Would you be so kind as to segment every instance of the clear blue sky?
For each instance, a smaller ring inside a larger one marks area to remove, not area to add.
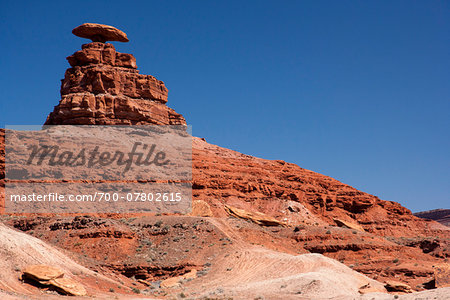
[[[414,211],[444,207],[449,208],[450,183],[449,133],[450,91],[450,1],[162,1],[1,1],[0,13],[1,124],[41,124],[59,100],[60,81],[68,64],[64,58],[79,49],[86,40],[71,35],[71,30],[85,21],[112,25],[126,31],[131,43],[114,43],[118,51],[135,54],[140,73],[151,74],[164,81],[169,90],[169,106],[185,116],[195,135],[206,138],[209,142],[263,158],[284,160],[335,178],[384,199],[397,201]]]

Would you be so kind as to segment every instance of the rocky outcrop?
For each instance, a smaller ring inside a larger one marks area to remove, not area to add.
[[[46,265],[31,265],[24,269],[21,277],[23,281],[29,282],[38,286],[43,286],[52,288],[65,295],[76,296],[85,296],[87,293],[85,289],[81,284],[70,278],[63,278],[64,272],[58,268],[52,266]]]
[[[45,265],[33,265],[26,267],[23,271],[22,278],[23,280],[28,279],[36,281],[42,284],[53,279],[63,277],[64,273],[63,271],[57,268],[51,266]]]
[[[385,285],[385,287],[388,291],[393,292],[407,293],[411,293],[412,291],[411,287],[408,285],[400,282],[394,281],[387,281]]]
[[[93,42],[82,46],[82,50],[76,52],[66,59],[72,67],[67,70],[61,86],[61,99],[59,103],[49,115],[45,123],[47,125],[69,124],[74,125],[141,125],[146,124],[169,125],[186,125],[185,119],[172,109],[166,106],[168,91],[163,82],[150,75],[141,75],[137,69],[136,60],[133,55],[117,52],[112,44],[107,44],[99,42]]]
[[[286,224],[266,215],[259,212],[250,212],[234,207],[227,205],[225,205],[225,209],[229,215],[234,217],[239,218],[250,221],[262,226],[286,226]]]
[[[448,264],[442,264],[434,267],[434,275],[435,287],[438,288],[446,287],[450,287],[450,265]]]
[[[75,35],[79,37],[91,39],[94,43],[95,42],[118,41],[123,42],[127,42],[129,41],[126,34],[122,31],[112,26],[102,24],[90,23],[85,23],[73,29],[72,32]]]
[[[193,216],[207,217],[211,217],[214,215],[213,214],[209,205],[209,204],[202,200],[194,200],[192,204],[192,212],[189,214]]]

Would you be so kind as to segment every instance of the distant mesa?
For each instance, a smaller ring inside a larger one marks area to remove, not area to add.
[[[126,34],[122,31],[112,26],[102,24],[90,23],[85,23],[73,29],[72,32],[75,35],[79,37],[91,39],[94,42],[100,42],[105,43],[106,41],[110,41],[129,42]]]
[[[432,210],[414,213],[414,215],[420,218],[426,219],[430,219],[438,222],[446,226],[450,227],[450,209],[434,209],[436,210]]]

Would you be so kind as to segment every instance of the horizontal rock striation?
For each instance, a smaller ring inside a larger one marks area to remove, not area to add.
[[[69,124],[74,125],[141,125],[145,124],[168,125],[186,125],[185,118],[166,105],[168,92],[163,82],[150,75],[139,74],[136,64],[136,60],[133,55],[117,52],[112,44],[106,44],[99,42],[93,42],[82,46],[82,50],[76,52],[67,58],[71,68],[67,69],[61,87],[61,99],[59,103],[49,115],[45,123],[47,125]]]

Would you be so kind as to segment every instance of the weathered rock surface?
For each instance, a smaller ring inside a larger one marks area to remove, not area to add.
[[[437,288],[450,287],[450,265],[448,264],[441,264],[443,265],[438,265],[434,267],[434,273],[435,287]]]
[[[286,224],[277,220],[277,219],[271,217],[259,212],[250,212],[234,207],[227,205],[225,205],[225,210],[232,216],[253,222],[259,225],[266,226],[286,226]]]
[[[183,280],[189,279],[193,279],[197,277],[197,270],[194,269],[189,272],[183,275],[178,276],[169,278],[162,281],[161,283],[161,287],[165,288],[172,287],[179,285]]]
[[[21,276],[21,279],[28,282],[41,285],[48,286],[55,289],[61,293],[66,295],[77,296],[85,296],[87,293],[86,289],[81,284],[74,280],[70,278],[64,278],[64,271],[58,268],[52,266],[46,265],[32,265],[25,268]]]
[[[320,253],[344,262],[356,270],[378,280],[394,279],[403,281],[416,288],[433,279],[433,265],[445,261],[449,254],[450,245],[448,228],[434,221],[417,218],[407,209],[392,201],[385,201],[331,178],[283,161],[271,161],[253,157],[207,143],[195,137],[193,147],[193,199],[205,199],[216,217],[228,217],[227,206],[238,207],[248,212],[259,212],[296,228],[291,236],[300,245],[310,252]],[[344,221],[347,225],[341,228],[336,224],[336,220]],[[261,243],[270,244],[262,238],[257,240]],[[256,238],[249,233],[248,239]]]
[[[94,42],[100,42],[104,43],[107,41],[114,41],[127,42],[129,41],[126,34],[122,31],[112,26],[102,24],[90,23],[85,23],[73,29],[72,32],[75,35],[79,37],[91,39]]]
[[[209,205],[209,204],[202,200],[194,200],[192,204],[192,211],[190,215],[194,216],[207,217],[211,217],[214,215],[213,214]]]
[[[339,219],[335,218],[336,219],[333,219],[336,223],[339,226],[361,231],[364,231],[364,229],[359,225],[355,223]]]
[[[385,287],[388,291],[392,292],[411,293],[412,291],[411,287],[408,285],[400,282],[394,281],[387,281],[385,285]]]
[[[133,55],[116,52],[114,45],[97,42],[82,45],[82,50],[76,52],[67,58],[72,68],[67,69],[61,87],[61,99],[59,103],[49,115],[45,123],[47,125],[67,124],[76,125],[110,125],[114,124],[129,125],[155,124],[160,125],[186,125],[185,119],[172,109],[166,106],[168,91],[163,82],[150,75],[141,75],[137,69],[136,61]]]
[[[87,293],[86,289],[81,284],[74,280],[70,278],[56,278],[51,280],[50,279],[50,284],[54,287],[60,292],[67,295],[74,296],[85,296]]]

